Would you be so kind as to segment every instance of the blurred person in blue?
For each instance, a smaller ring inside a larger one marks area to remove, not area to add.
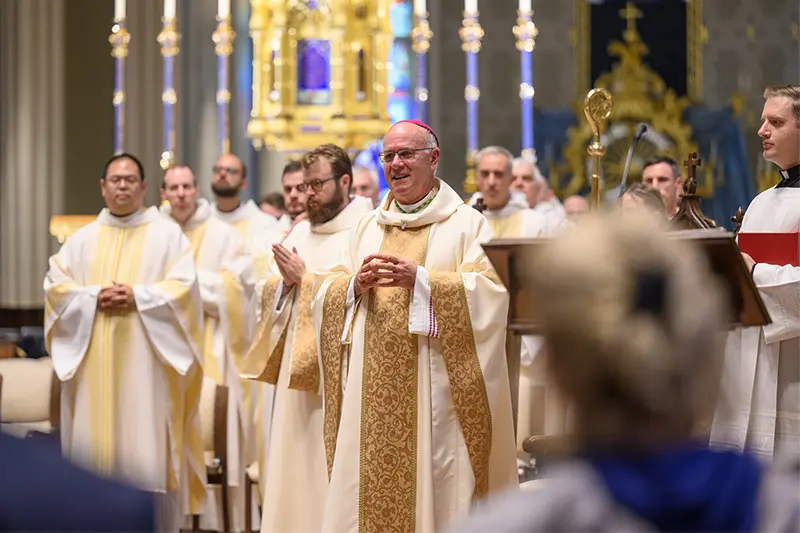
[[[103,479],[78,468],[63,458],[56,447],[49,449],[44,441],[21,440],[2,434],[0,441],[0,531],[19,532],[155,532],[155,507],[153,494],[135,489],[114,481]]]
[[[748,453],[708,450],[707,439],[698,437],[713,412],[718,395],[726,329],[723,294],[714,282],[708,265],[690,244],[666,236],[666,223],[652,213],[641,212],[595,215],[568,229],[561,238],[543,245],[530,270],[531,297],[539,304],[538,315],[545,340],[545,357],[550,376],[572,408],[571,457],[552,464],[530,489],[507,494],[489,502],[454,532],[634,531],[695,532],[800,531],[800,461],[790,456],[766,465]]]

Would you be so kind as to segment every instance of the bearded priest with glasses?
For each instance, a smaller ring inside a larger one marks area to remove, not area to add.
[[[353,172],[349,156],[338,146],[327,144],[316,148],[301,158],[302,181],[295,187],[306,199],[306,219],[297,224],[282,243],[274,244],[267,262],[267,277],[258,283],[257,292],[261,293],[261,313],[256,337],[241,369],[243,377],[268,383],[274,386],[274,398],[262,397],[260,412],[271,412],[271,430],[267,441],[259,445],[260,484],[263,488],[263,499],[261,531],[300,532],[321,531],[328,484],[324,447],[318,356],[311,304],[314,292],[315,272],[328,269],[340,261],[336,258],[347,246],[350,232],[373,206],[368,199],[350,196]]]
[[[505,334],[508,298],[480,245],[493,237],[486,217],[467,205],[453,189],[435,175],[440,155],[437,136],[429,126],[417,121],[401,121],[385,135],[381,157],[390,190],[377,209],[363,217],[352,233],[341,261],[331,272],[317,275],[313,312],[318,336],[323,397],[324,441],[331,496],[326,503],[322,530],[347,533],[378,531],[440,531],[492,492],[517,484],[515,444],[505,349]]]

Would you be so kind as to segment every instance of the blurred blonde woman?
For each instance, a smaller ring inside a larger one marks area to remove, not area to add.
[[[637,182],[630,186],[619,199],[619,207],[624,212],[630,212],[643,210],[664,218],[668,218],[667,210],[663,198],[658,190],[641,182]]]
[[[550,378],[573,408],[574,457],[554,466],[541,482],[540,490],[514,492],[489,503],[456,531],[489,533],[571,531],[622,532],[645,531],[743,532],[747,531],[800,532],[800,463],[763,465],[751,456],[728,451],[709,451],[706,441],[693,438],[694,429],[712,413],[716,403],[726,319],[723,295],[715,284],[705,261],[691,245],[666,237],[664,223],[644,212],[592,218],[566,231],[563,237],[544,245],[531,272],[531,286],[539,311],[546,346],[545,357]]]

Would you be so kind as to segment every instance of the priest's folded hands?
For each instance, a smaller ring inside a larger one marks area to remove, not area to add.
[[[284,285],[287,289],[293,286],[301,283],[303,276],[306,272],[305,264],[295,248],[290,252],[286,247],[278,243],[273,245],[272,247],[276,263],[281,275],[284,280]]]
[[[354,291],[356,298],[373,287],[400,287],[412,290],[416,281],[417,265],[409,260],[385,254],[371,254],[365,258],[355,278]]]
[[[101,290],[98,295],[98,308],[104,311],[130,311],[135,309],[136,305],[132,288],[128,285],[113,282],[112,287],[107,287]]]

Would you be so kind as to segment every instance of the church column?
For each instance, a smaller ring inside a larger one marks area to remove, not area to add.
[[[51,216],[62,211],[65,171],[64,32],[65,0],[3,0],[0,4],[0,137],[0,308],[41,308],[43,304],[42,281],[47,268],[48,257],[57,249],[57,243],[49,235],[49,221]]]
[[[159,201],[159,189],[163,175],[160,163],[162,148],[163,114],[162,92],[163,88],[162,56],[157,38],[161,28],[161,19],[163,12],[163,0],[137,0],[127,3],[128,28],[132,37],[126,62],[126,95],[125,140],[124,151],[134,154],[142,161],[149,184],[146,197],[146,205],[157,205]],[[176,87],[179,96],[177,117],[178,121],[184,104],[180,99],[180,88]],[[183,32],[183,24],[178,20],[178,31]],[[177,153],[179,161],[183,154]]]
[[[194,0],[190,2],[179,2],[180,9],[178,23],[182,37],[180,49],[178,74],[181,89],[178,95],[181,119],[177,129],[178,143],[177,160],[192,168],[204,197],[210,197],[211,170],[219,154],[216,138],[217,117],[216,96],[217,79],[216,58],[212,36],[216,26],[217,0]],[[241,36],[237,35],[237,47]]]

